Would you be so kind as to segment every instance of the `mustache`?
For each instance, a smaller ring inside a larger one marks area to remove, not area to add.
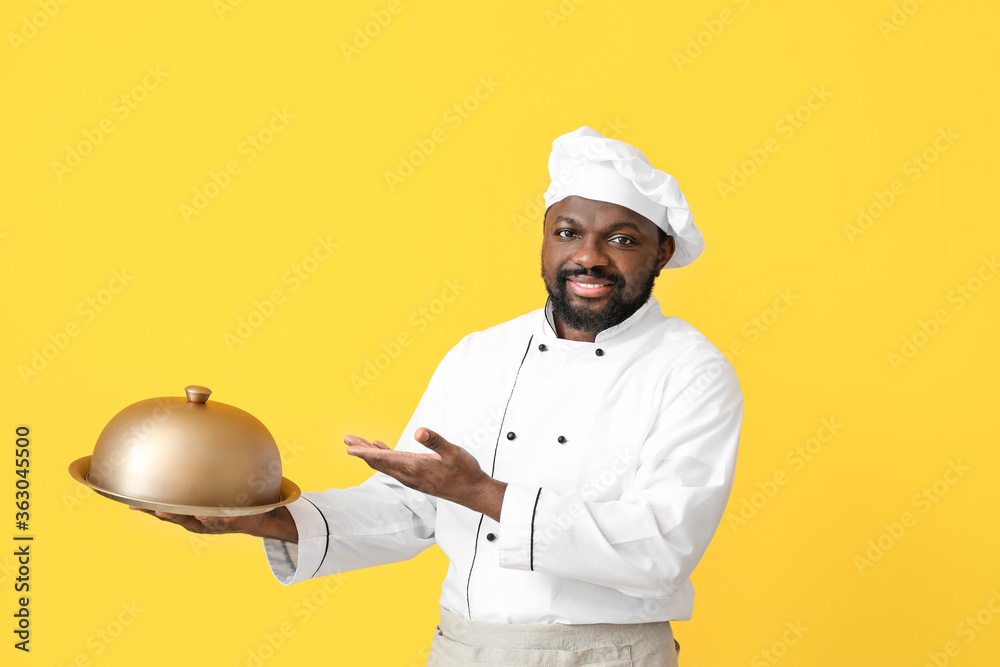
[[[624,286],[624,279],[619,275],[606,271],[599,267],[593,267],[590,269],[583,267],[571,268],[562,268],[556,271],[556,279],[561,282],[576,276],[586,276],[601,280],[605,280],[611,282],[615,288],[620,288]]]

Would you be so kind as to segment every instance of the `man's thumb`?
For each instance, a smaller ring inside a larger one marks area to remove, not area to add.
[[[415,439],[429,449],[437,451],[440,447],[447,446],[447,441],[434,431],[422,427],[415,432]]]

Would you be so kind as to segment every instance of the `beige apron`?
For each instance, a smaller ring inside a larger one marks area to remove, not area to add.
[[[429,654],[427,667],[462,667],[466,665],[569,667],[677,667],[677,649],[669,623],[564,625],[559,624],[523,625],[470,621],[442,609],[441,618]]]

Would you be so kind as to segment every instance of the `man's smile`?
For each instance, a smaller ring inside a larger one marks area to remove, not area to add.
[[[614,288],[614,284],[608,281],[594,278],[587,276],[574,276],[567,279],[569,290],[576,295],[587,298],[595,298],[605,296],[611,293]]]

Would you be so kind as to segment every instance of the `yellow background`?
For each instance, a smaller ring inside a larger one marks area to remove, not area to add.
[[[747,399],[740,458],[728,515],[695,575],[695,619],[675,625],[683,665],[925,665],[994,665],[1000,652],[999,608],[996,388],[999,280],[971,281],[1000,248],[996,222],[997,10],[995,3],[778,1],[460,3],[386,2],[294,3],[183,1],[156,3],[14,0],[0,10],[0,124],[3,134],[0,272],[3,288],[2,434],[6,447],[0,586],[4,664],[196,665],[423,664],[446,560],[435,548],[408,562],[284,588],[271,579],[258,541],[241,535],[202,540],[88,492],[65,472],[70,461],[89,453],[104,424],[126,404],[200,383],[264,421],[283,447],[285,474],[308,490],[359,483],[369,471],[342,453],[345,433],[395,440],[439,359],[462,336],[541,306],[538,197],[548,184],[546,161],[552,138],[585,124],[631,142],[679,180],[708,243],[693,266],[664,273],[655,291],[666,311],[692,323],[732,356]],[[32,652],[13,649],[13,447],[17,425],[29,425],[32,439]],[[403,332],[413,338],[370,384],[356,389],[350,380]],[[275,289],[285,300],[239,345],[225,339]],[[181,211],[232,160],[240,171],[188,222]],[[905,189],[860,236],[845,230],[898,179]],[[298,287],[283,278],[326,238],[339,246]],[[394,189],[385,178],[436,130],[441,143]],[[293,116],[251,162],[243,141],[267,128],[276,110]],[[414,324],[442,293],[449,279],[465,289],[421,331]],[[67,153],[102,125],[114,127],[67,173]],[[73,324],[79,328],[34,376],[23,371]],[[906,364],[892,363],[905,338],[920,345]],[[752,172],[734,192],[719,193],[735,169]],[[935,162],[912,181],[912,157],[926,152]],[[959,308],[953,289],[966,284],[980,290]],[[779,290],[796,297],[783,313],[772,312]],[[765,164],[741,166],[772,139]],[[801,118],[790,137],[786,113]],[[942,308],[946,322],[927,325]],[[107,302],[90,313],[87,299]]]

